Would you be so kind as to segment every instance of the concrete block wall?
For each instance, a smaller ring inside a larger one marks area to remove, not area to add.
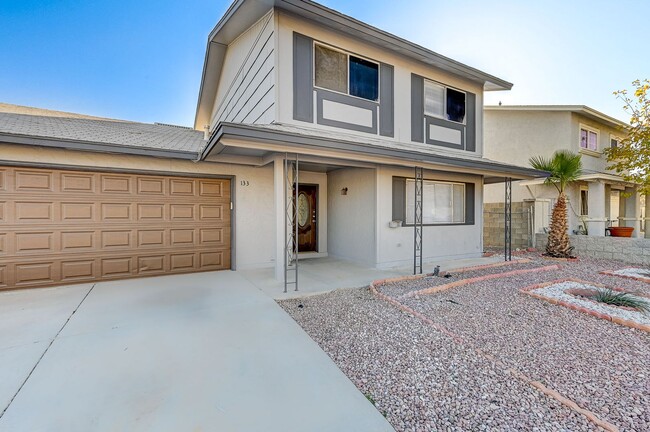
[[[576,235],[569,235],[571,244],[574,248],[574,254],[579,257],[587,257],[618,260],[637,265],[650,266],[650,239],[639,238],[603,237]],[[536,234],[537,248],[541,251],[545,250],[548,234]]]
[[[485,203],[483,209],[484,217],[483,238],[485,247],[504,247],[504,203]],[[525,248],[531,246],[529,231],[531,229],[528,217],[532,217],[530,210],[532,203],[524,202],[512,202],[512,248]]]

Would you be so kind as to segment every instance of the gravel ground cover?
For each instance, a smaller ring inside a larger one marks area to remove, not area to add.
[[[633,267],[625,268],[613,271],[612,275],[636,279],[649,283],[650,283],[650,269],[645,269]]]
[[[460,335],[474,345],[488,352],[507,364],[550,387],[623,430],[650,432],[650,334],[625,327],[525,295],[517,290],[530,285],[562,279],[574,278],[623,288],[632,291],[648,292],[648,283],[600,274],[603,270],[623,268],[626,264],[603,260],[584,259],[577,262],[561,262],[560,270],[511,276],[507,278],[483,281],[435,294],[401,299],[402,303],[423,314],[438,324]],[[547,265],[551,261],[537,258],[535,262],[538,266]]]
[[[375,401],[377,409],[385,415],[397,431],[518,431],[527,430],[550,431],[585,431],[597,429],[583,417],[510,375],[507,371],[477,354],[471,347],[453,342],[450,338],[371,295],[367,288],[336,291],[325,295],[279,302],[282,306],[328,354],[360,390]]]
[[[566,281],[531,290],[533,292],[548,297],[585,307],[591,310],[611,316],[616,316],[626,320],[632,321],[646,325],[650,325],[650,314],[618,307],[571,295],[567,290],[579,289],[583,289],[595,291],[603,291],[603,289],[593,285],[572,281]],[[643,301],[648,299],[641,298]]]

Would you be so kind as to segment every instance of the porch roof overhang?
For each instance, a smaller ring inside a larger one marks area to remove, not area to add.
[[[483,176],[486,184],[503,182],[507,177],[516,180],[526,180],[549,176],[546,172],[494,161],[479,157],[465,157],[449,153],[444,153],[435,148],[420,148],[421,144],[402,143],[394,141],[374,139],[353,140],[359,137],[340,134],[328,134],[324,131],[310,130],[279,125],[248,125],[228,123],[221,123],[200,156],[200,160],[219,161],[221,155],[249,157],[263,160],[270,155],[287,153],[319,157],[380,165],[421,166],[432,169],[449,170]]]
[[[586,173],[578,177],[577,181],[592,182],[602,182],[608,184],[614,184],[621,185],[634,186],[634,183],[627,182],[620,176],[614,174],[604,173]],[[534,179],[526,180],[521,182],[520,185],[525,186],[531,186],[540,185],[544,184],[545,180],[544,178],[538,178]]]

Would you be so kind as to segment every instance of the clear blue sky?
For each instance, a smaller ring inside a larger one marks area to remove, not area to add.
[[[4,102],[140,121],[193,125],[207,35],[231,2],[223,0],[84,0],[0,0],[0,102]],[[645,0],[589,1],[584,0],[500,1],[457,0],[453,1],[323,0],[325,5],[514,83],[513,91],[488,94],[486,103],[523,104],[584,104],[627,121],[620,104],[612,95],[613,90],[629,87],[631,80],[650,77],[650,56],[646,54],[647,18],[650,14],[650,2]]]

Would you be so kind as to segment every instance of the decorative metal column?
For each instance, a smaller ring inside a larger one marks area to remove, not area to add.
[[[285,213],[285,243],[284,266],[284,292],[286,293],[289,285],[295,285],[295,291],[298,291],[298,211],[299,167],[298,155],[295,156],[295,160],[289,160],[288,154],[285,154],[284,165],[285,183],[284,181]]]
[[[512,261],[512,179],[508,176],[505,180],[505,190],[504,213],[504,257],[505,261]]]
[[[415,178],[414,193],[415,197],[414,202],[415,205],[414,210],[414,267],[413,274],[422,274],[422,261],[423,253],[422,248],[423,244],[422,240],[423,220],[423,171],[422,167],[415,167]]]

